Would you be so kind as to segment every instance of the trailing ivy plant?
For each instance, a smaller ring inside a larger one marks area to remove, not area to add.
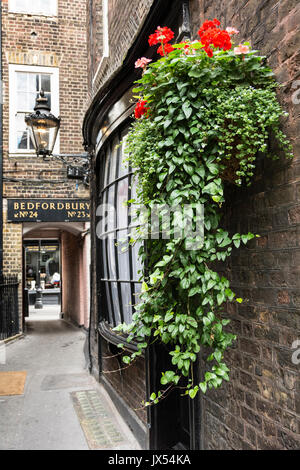
[[[128,341],[137,340],[138,351],[122,358],[127,365],[143,353],[150,343],[160,341],[169,347],[171,369],[161,373],[162,390],[153,392],[146,405],[159,402],[173,386],[183,387],[183,393],[194,398],[200,389],[204,394],[208,388],[219,388],[224,380],[229,381],[229,370],[224,361],[224,353],[237,337],[225,329],[230,320],[224,316],[227,301],[243,302],[231,289],[229,281],[214,270],[215,262],[226,260],[231,254],[233,247],[238,248],[256,236],[252,233],[231,235],[221,227],[221,207],[224,200],[224,182],[228,181],[239,186],[251,184],[258,152],[273,158],[277,156],[268,154],[268,142],[270,135],[276,140],[278,149],[291,156],[290,144],[280,129],[280,118],[285,115],[277,100],[276,93],[277,85],[271,70],[265,63],[265,57],[260,56],[246,43],[234,47],[232,39],[237,32],[234,28],[220,29],[218,20],[204,22],[199,31],[200,40],[171,45],[174,34],[168,27],[158,28],[149,39],[150,45],[160,44],[158,52],[162,57],[154,63],[143,57],[136,62],[136,67],[141,67],[143,72],[134,91],[139,99],[135,111],[136,119],[128,135],[126,147],[131,166],[135,169],[138,183],[136,200],[129,203],[141,204],[151,210],[157,205],[166,205],[172,208],[201,203],[204,207],[204,241],[201,247],[190,249],[186,240],[174,237],[174,228],[169,228],[170,239],[147,240],[140,250],[140,255],[146,266],[141,298],[130,325],[121,324],[115,329],[128,335]],[[206,360],[207,368],[199,384],[194,381],[193,366],[203,345],[210,351]],[[195,229],[197,216],[192,210],[187,222]]]

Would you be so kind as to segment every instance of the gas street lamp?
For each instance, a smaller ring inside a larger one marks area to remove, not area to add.
[[[46,161],[46,157],[52,157],[61,161],[67,166],[67,179],[82,180],[85,185],[89,185],[90,161],[91,156],[89,153],[81,154],[53,154],[53,152],[60,127],[61,119],[60,117],[56,117],[51,113],[51,109],[48,102],[48,99],[45,95],[44,90],[41,90],[39,96],[36,101],[34,112],[25,116],[25,121],[30,130],[32,140],[37,156],[42,156]],[[78,165],[70,164],[69,159],[73,159],[77,163],[81,163]]]
[[[34,110],[35,112],[25,117],[25,121],[29,128],[30,129],[33,143],[36,153],[43,156],[51,155],[53,151],[60,126],[61,118],[59,117],[55,117],[51,112],[47,97],[45,97],[44,91],[41,89],[40,96],[37,98]]]

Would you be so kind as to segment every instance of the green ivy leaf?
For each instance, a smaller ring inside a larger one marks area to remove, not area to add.
[[[225,301],[225,298],[224,293],[219,293],[217,296],[217,302],[219,306]]]
[[[196,320],[192,317],[188,317],[187,319],[187,323],[189,323],[192,327],[197,328],[198,326],[198,324]]]
[[[194,399],[198,392],[199,388],[198,386],[195,386],[193,389],[189,390],[189,394],[190,398]]]
[[[193,111],[191,107],[188,102],[185,102],[182,107],[184,113],[186,118],[189,119]]]
[[[173,320],[174,313],[172,312],[168,312],[165,316],[165,322],[167,322],[171,320],[172,318]]]

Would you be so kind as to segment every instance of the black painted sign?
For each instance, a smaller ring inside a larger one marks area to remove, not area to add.
[[[46,199],[8,199],[8,222],[88,222],[90,219],[90,200]]]

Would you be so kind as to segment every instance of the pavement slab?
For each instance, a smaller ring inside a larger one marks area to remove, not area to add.
[[[128,426],[119,414],[106,391],[89,373],[87,367],[88,362],[85,354],[87,342],[86,332],[60,319],[50,320],[46,317],[38,320],[27,319],[27,334],[21,339],[6,346],[6,363],[0,365],[0,371],[27,371],[27,377],[23,396],[0,397],[0,450],[78,450],[101,449],[141,449]]]

